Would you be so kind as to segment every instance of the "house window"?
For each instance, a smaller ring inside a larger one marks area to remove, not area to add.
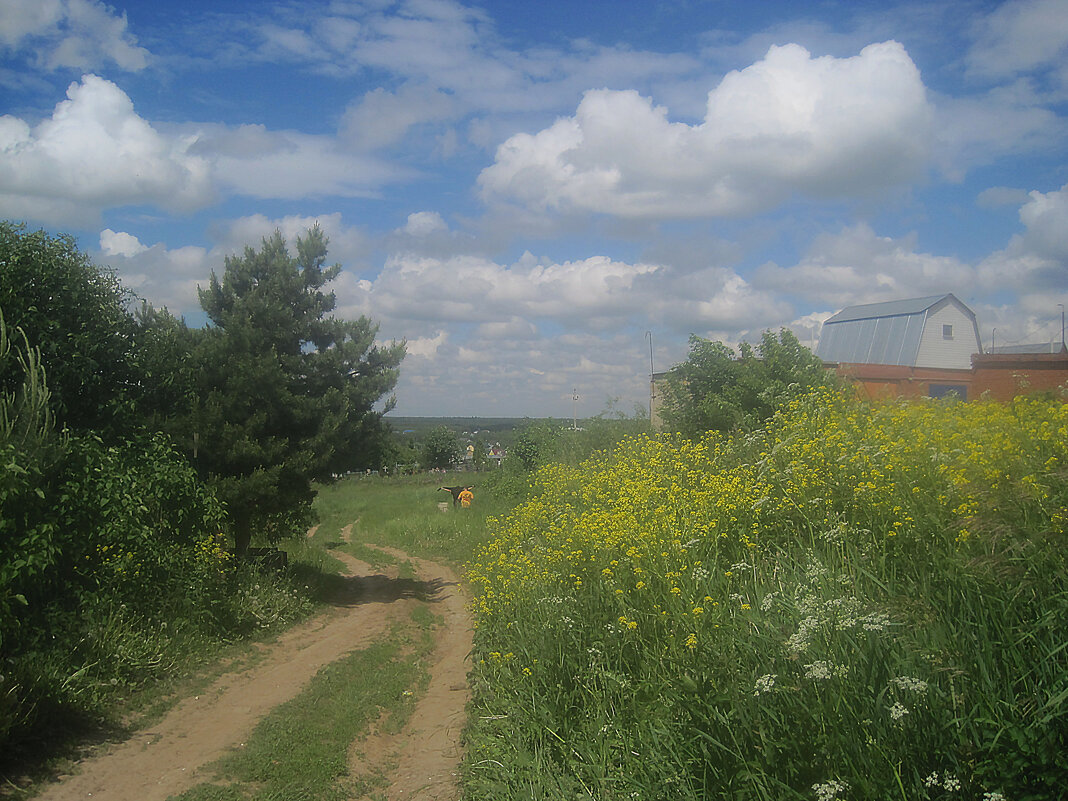
[[[948,340],[953,340],[953,326],[950,324],[944,324],[942,327],[942,333],[943,339]]]
[[[967,385],[937,384],[933,383],[928,385],[928,396],[932,398],[945,398],[954,397],[960,400],[967,400]]]

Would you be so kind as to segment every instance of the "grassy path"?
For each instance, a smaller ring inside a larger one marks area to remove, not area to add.
[[[339,548],[330,553],[344,563],[347,575],[340,578],[331,608],[262,647],[262,655],[252,667],[226,674],[196,696],[182,700],[159,723],[79,765],[76,773],[44,788],[38,798],[47,801],[93,798],[126,801],[293,798],[448,799],[458,797],[456,786],[460,734],[467,697],[465,659],[470,649],[471,627],[455,576],[447,566],[390,549],[384,557],[393,564],[381,570]],[[342,533],[342,541],[349,539],[350,527]]]

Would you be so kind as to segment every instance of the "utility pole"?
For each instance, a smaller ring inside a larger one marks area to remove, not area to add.
[[[1065,305],[1061,303],[1056,304],[1060,307],[1061,311],[1061,334],[1062,350],[1066,349],[1065,334]]]
[[[573,388],[573,430],[577,430],[577,403],[579,396],[577,392],[577,388]]]
[[[993,354],[995,346],[995,341],[994,337],[997,329],[994,327],[992,328],[991,345],[990,350]]]

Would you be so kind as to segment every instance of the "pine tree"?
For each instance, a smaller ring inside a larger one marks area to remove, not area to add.
[[[280,232],[264,240],[259,251],[247,246],[242,256],[227,258],[221,280],[213,272],[208,287],[200,291],[201,304],[212,323],[200,333],[194,359],[198,368],[193,403],[183,441],[191,445],[198,469],[212,481],[229,510],[238,552],[247,549],[254,529],[270,540],[293,532],[309,522],[314,481],[328,480],[334,474],[372,466],[387,427],[381,416],[393,406],[389,397],[380,411],[374,407],[392,391],[405,350],[404,343],[376,346],[377,325],[365,317],[344,321],[327,315],[335,308],[335,295],[322,289],[339,274],[340,265],[325,267],[327,240],[317,225],[296,241],[296,257],[291,256]]]

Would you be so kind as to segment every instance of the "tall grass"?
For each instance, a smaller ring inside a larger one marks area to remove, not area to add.
[[[1068,532],[1068,406],[1052,402],[864,406],[827,392],[794,403],[754,436],[691,443],[666,437],[629,439],[615,455],[593,458],[577,469],[551,465],[537,473],[532,497],[494,528],[494,538],[469,568],[477,612],[475,693],[464,781],[472,798],[730,799],[1052,799],[1068,785]]]

